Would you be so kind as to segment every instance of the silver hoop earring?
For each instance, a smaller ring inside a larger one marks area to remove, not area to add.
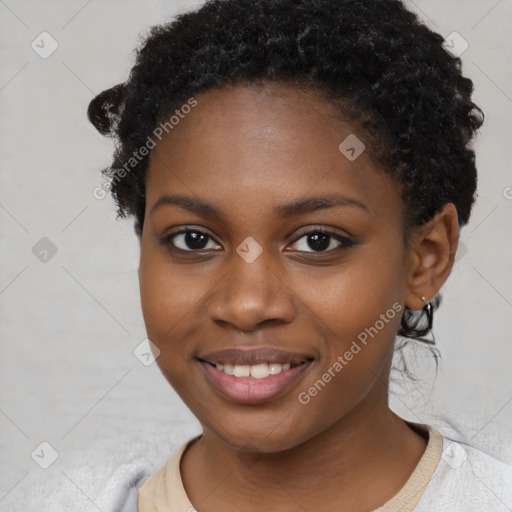
[[[423,295],[421,298],[425,304],[423,308],[422,308],[425,312],[427,316],[428,326],[429,331],[432,330],[433,322],[433,308],[431,302],[426,300],[426,299]]]

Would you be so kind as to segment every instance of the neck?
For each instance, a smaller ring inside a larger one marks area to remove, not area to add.
[[[206,427],[202,438],[192,445],[183,458],[181,468],[185,489],[193,505],[201,511],[209,512],[243,510],[248,512],[266,510],[286,512],[302,508],[320,512],[331,510],[343,511],[372,510],[380,506],[393,497],[405,483],[424,453],[427,441],[388,408],[387,401],[378,408],[373,400],[368,400],[351,413],[322,433],[295,447],[278,453],[263,453],[242,451],[225,444]]]

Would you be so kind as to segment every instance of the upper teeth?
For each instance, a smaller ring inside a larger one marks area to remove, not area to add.
[[[278,363],[261,363],[263,364],[251,365],[246,365],[216,364],[217,369],[224,372],[229,375],[232,375],[236,377],[243,377],[264,378],[270,375],[277,374],[282,371],[290,369],[291,365],[290,363],[286,363],[282,364]]]

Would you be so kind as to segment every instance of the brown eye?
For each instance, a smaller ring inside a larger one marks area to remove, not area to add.
[[[349,239],[336,233],[320,230],[315,230],[304,234],[294,242],[294,245],[300,246],[296,249],[302,252],[329,252],[344,248],[353,245],[353,242]]]
[[[177,249],[188,252],[191,252],[209,249],[219,247],[215,243],[213,247],[208,247],[208,243],[213,241],[210,235],[199,230],[193,230],[189,229],[187,230],[183,230],[179,232],[167,235],[161,239],[161,243],[164,245],[172,246]]]

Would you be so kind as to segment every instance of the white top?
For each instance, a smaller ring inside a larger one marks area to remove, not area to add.
[[[402,489],[389,501],[372,512],[512,512],[512,466],[500,461],[481,451],[464,444],[442,437],[436,429],[426,425],[410,424],[416,428],[427,430],[429,437],[427,448],[415,469]],[[190,444],[198,438],[194,438],[186,443],[160,468],[149,477],[137,488],[131,488],[123,507],[114,512],[191,512],[195,510],[188,498],[181,479],[180,468],[181,457]]]

